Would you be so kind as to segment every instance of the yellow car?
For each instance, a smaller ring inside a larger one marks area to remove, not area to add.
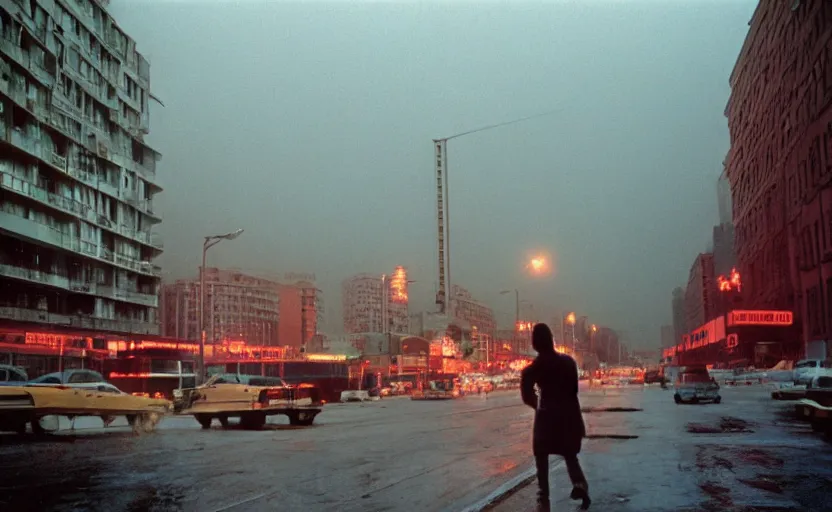
[[[135,432],[151,432],[166,413],[171,410],[171,403],[166,400],[134,396],[112,389],[100,390],[96,388],[77,388],[62,386],[11,386],[0,389],[0,426],[22,433],[27,423],[31,424],[33,432],[40,434],[45,432],[40,420],[48,416],[65,416],[71,419],[81,416],[100,416],[105,424],[109,424],[115,416],[125,416]]]
[[[214,418],[218,419],[223,427],[228,427],[228,420],[231,416],[240,418],[240,423],[244,428],[257,429],[264,427],[267,416],[283,414],[289,418],[290,425],[310,426],[322,409],[323,405],[319,388],[313,385],[303,384],[296,386],[288,385],[278,378],[229,374],[219,374],[212,377],[202,385],[195,388],[181,390],[175,406],[183,414],[192,414],[204,429],[210,428]]]

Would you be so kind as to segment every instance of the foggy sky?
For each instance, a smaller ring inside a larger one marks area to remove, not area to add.
[[[464,286],[494,308],[501,323],[513,321],[514,295],[499,295],[499,290],[519,288],[540,320],[551,321],[561,310],[571,310],[626,333],[624,339],[638,346],[658,346],[660,324],[669,323],[671,289],[685,284],[694,255],[708,248],[712,226],[717,222],[716,183],[729,142],[724,110],[729,94],[728,77],[742,45],[756,2],[751,0],[609,2],[323,3],[111,0],[111,11],[151,63],[151,90],[166,106],[152,105],[150,143],[164,154],[158,169],[165,190],[155,201],[165,220],[158,228],[166,244],[160,262],[166,279],[196,276],[203,236],[245,227],[245,235],[210,250],[209,265],[238,267],[257,272],[315,272],[326,299],[327,332],[340,333],[340,281],[356,272],[383,273],[405,264],[413,280],[411,310],[432,309],[436,282],[436,229],[432,139],[557,108],[557,114],[449,142],[452,283]],[[522,270],[525,257],[541,250],[556,256],[556,276],[533,280]]]

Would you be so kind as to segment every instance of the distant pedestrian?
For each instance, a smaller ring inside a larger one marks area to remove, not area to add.
[[[533,362],[521,372],[521,394],[523,402],[536,410],[533,433],[533,453],[535,458],[538,484],[538,508],[549,511],[549,455],[559,455],[563,457],[572,483],[571,500],[582,500],[582,509],[587,510],[591,502],[588,491],[588,484],[577,457],[581,449],[582,440],[586,433],[578,397],[578,372],[576,362],[569,356],[557,353],[554,349],[552,332],[546,324],[539,323],[534,326],[532,334],[532,344],[538,355]],[[539,390],[539,398],[535,392],[535,385]]]

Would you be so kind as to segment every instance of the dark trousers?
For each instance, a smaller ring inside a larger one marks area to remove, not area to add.
[[[548,498],[550,493],[549,484],[549,464],[548,455],[535,455],[535,459],[539,492],[539,496]],[[578,460],[577,455],[564,456],[564,459],[569,477],[573,486],[582,486],[586,489],[588,487],[585,476]]]

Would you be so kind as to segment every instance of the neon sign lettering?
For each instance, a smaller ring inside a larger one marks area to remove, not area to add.
[[[737,311],[732,311],[729,316],[729,325],[737,326],[744,325],[777,326],[789,326],[793,324],[793,313],[790,311],[770,311],[762,310],[758,311],[750,310],[739,310]]]

